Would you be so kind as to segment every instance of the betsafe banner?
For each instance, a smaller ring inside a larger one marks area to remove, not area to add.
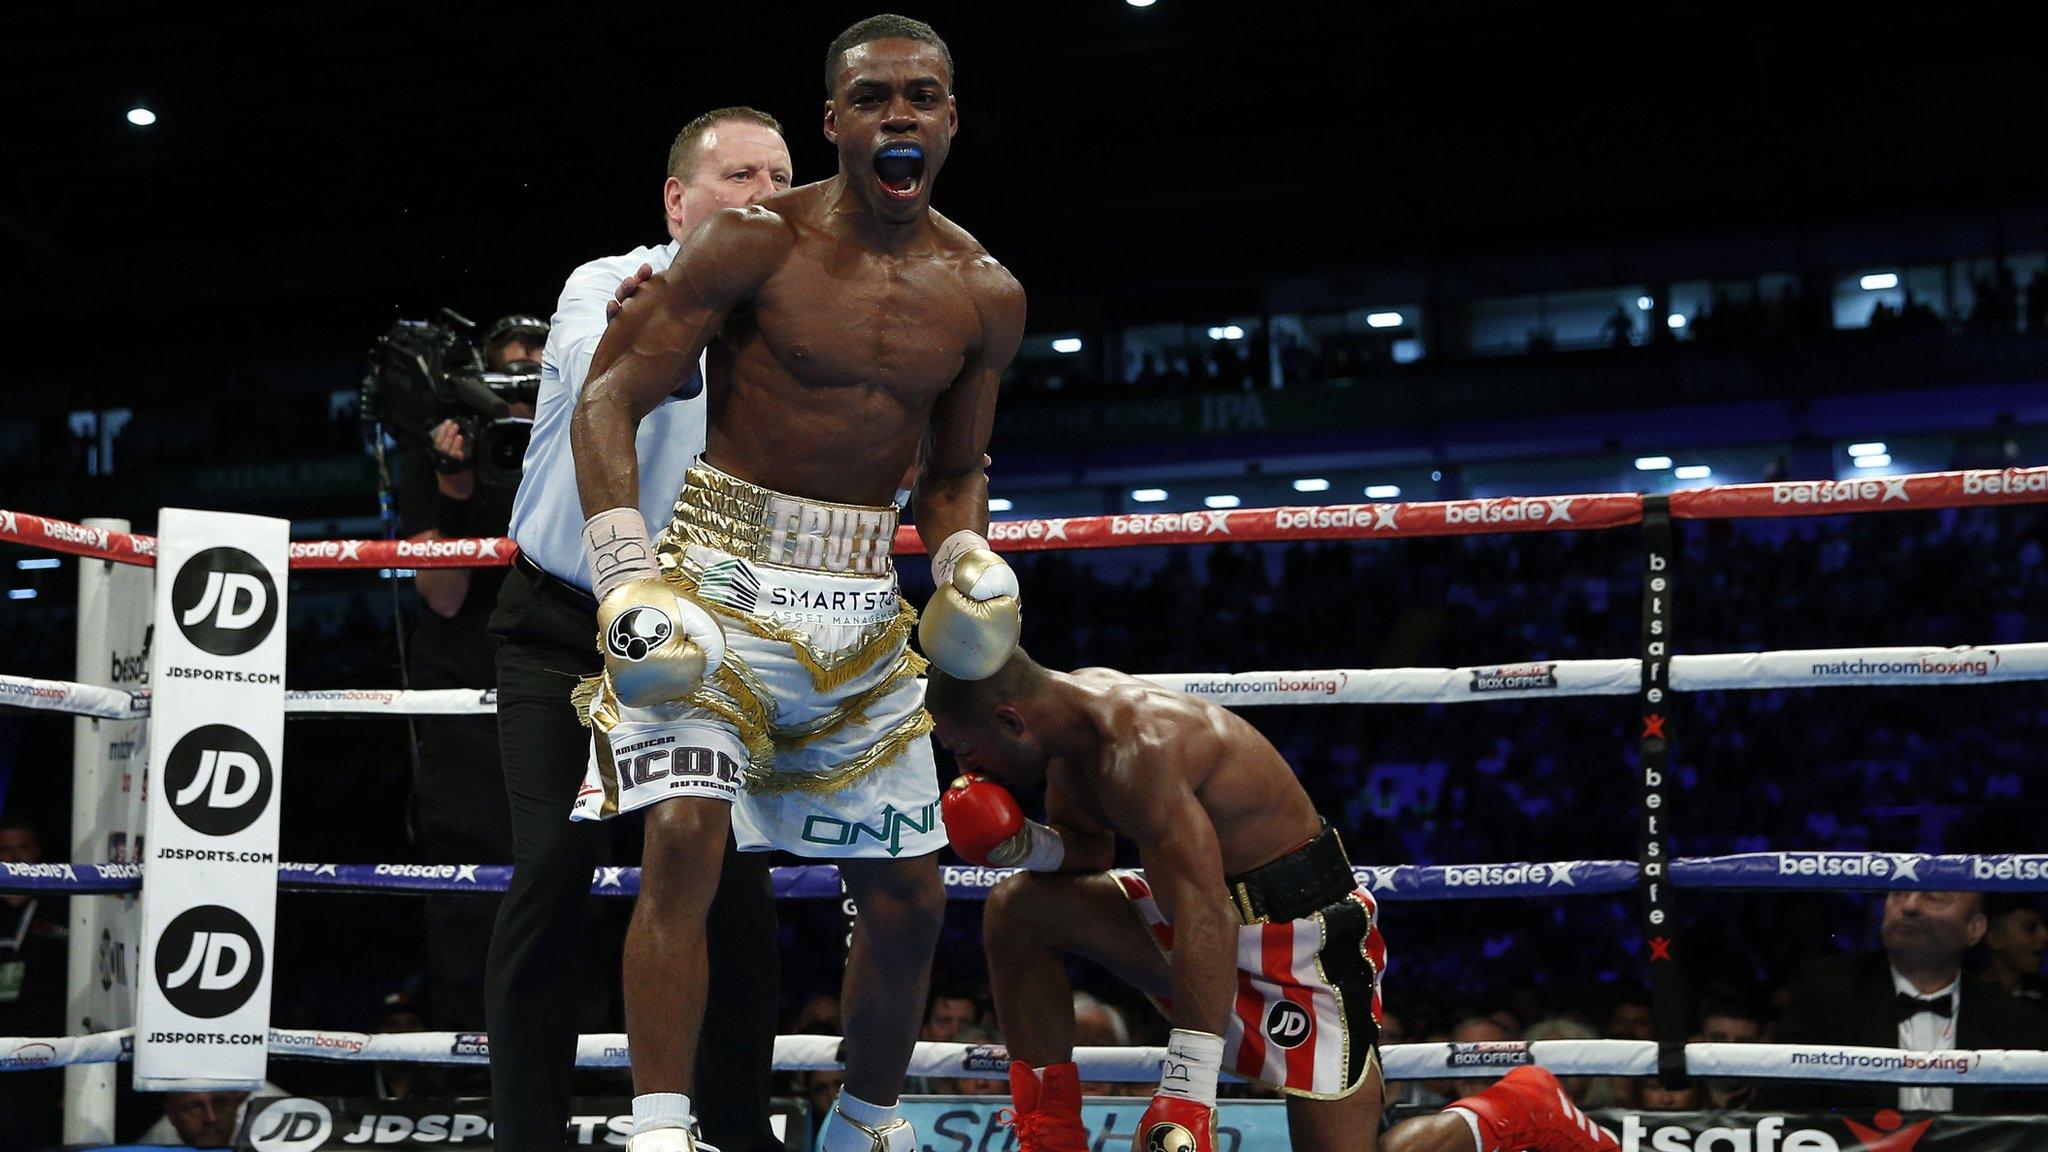
[[[1890,1108],[1866,1112],[1847,1112],[1828,1116],[1741,1112],[1696,1112],[1674,1113],[1598,1112],[1591,1114],[1618,1137],[1624,1152],[2030,1152],[2048,1147],[2048,1118],[2040,1115],[2012,1117],[1975,1117],[1901,1113]]]
[[[279,519],[165,508],[159,519],[156,620],[150,664],[152,703],[149,750],[134,1074],[137,1089],[257,1087],[265,1077],[273,949],[283,722],[289,523]]]

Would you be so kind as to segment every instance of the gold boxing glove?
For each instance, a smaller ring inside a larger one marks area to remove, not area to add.
[[[626,580],[610,590],[598,607],[599,646],[614,694],[621,704],[637,708],[679,702],[720,666],[726,650],[722,629],[708,612],[657,575]]]
[[[983,680],[1000,669],[1017,647],[1021,630],[1019,586],[1013,569],[989,548],[986,540],[974,532],[962,530],[949,538],[934,555],[933,572],[937,587],[919,623],[919,642],[928,660],[943,673],[961,680]]]

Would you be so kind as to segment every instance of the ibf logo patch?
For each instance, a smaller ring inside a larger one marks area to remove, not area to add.
[[[246,1121],[246,1135],[256,1152],[311,1152],[324,1146],[333,1132],[333,1118],[329,1109],[320,1101],[301,1098],[287,1098],[268,1104]]]
[[[1313,1032],[1313,1020],[1307,1011],[1291,1001],[1279,1000],[1269,1006],[1262,1023],[1262,1032],[1269,1043],[1281,1049],[1291,1050],[1306,1042]]]
[[[228,724],[203,725],[180,739],[166,758],[164,785],[174,812],[190,828],[204,835],[225,836],[244,831],[266,811],[274,780],[273,768],[260,745],[248,734]]]
[[[181,631],[193,645],[216,656],[239,656],[257,647],[268,637],[277,620],[278,600],[275,584],[267,568],[248,552],[230,546],[204,550],[186,561],[173,580],[171,609]]]
[[[642,661],[673,634],[675,625],[667,614],[652,606],[642,605],[631,608],[613,620],[606,631],[606,648],[609,653],[621,659],[635,662]]]
[[[248,1002],[264,975],[264,951],[254,927],[238,913],[219,905],[202,905],[178,915],[158,938],[154,961],[155,978],[170,1004],[189,1016],[209,1019],[229,1015]]]

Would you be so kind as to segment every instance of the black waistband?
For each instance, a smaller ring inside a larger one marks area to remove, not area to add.
[[[594,614],[598,604],[593,596],[549,573],[522,552],[515,557],[514,569],[527,579],[538,593],[580,612]]]
[[[1358,886],[1337,831],[1324,822],[1322,832],[1307,844],[1262,866],[1225,879],[1241,924],[1278,923],[1306,917],[1342,899]]]

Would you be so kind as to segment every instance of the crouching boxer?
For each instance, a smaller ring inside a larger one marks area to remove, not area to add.
[[[1065,956],[1085,956],[1147,993],[1174,1024],[1157,1089],[1133,1139],[1137,1152],[1211,1152],[1215,1147],[1216,1083],[1224,1069],[1286,1093],[1292,1147],[1300,1152],[1376,1148],[1391,1152],[1592,1152],[1619,1149],[1615,1139],[1577,1111],[1547,1071],[1527,1066],[1443,1111],[1378,1132],[1383,1095],[1377,1050],[1385,951],[1372,895],[1357,884],[1338,834],[1325,823],[1279,753],[1250,724],[1218,706],[1108,669],[1049,672],[1020,650],[989,678],[969,682],[933,671],[925,698],[939,737],[966,772],[942,796],[942,810],[950,843],[970,862],[1026,869],[993,889],[985,911],[985,940],[998,1016],[1009,1048],[1019,1152],[1079,1152],[1085,1148]],[[1026,820],[1008,789],[1043,785],[1048,824]],[[1116,835],[1135,841],[1145,873],[1112,870]]]

